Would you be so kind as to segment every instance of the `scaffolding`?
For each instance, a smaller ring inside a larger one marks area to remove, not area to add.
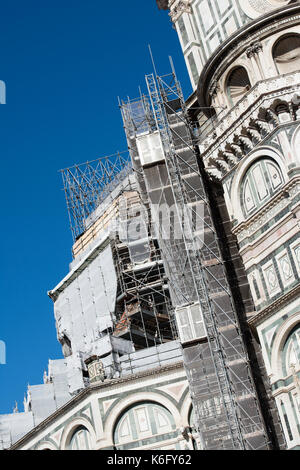
[[[183,345],[182,354],[192,396],[195,418],[204,449],[266,449],[271,447],[258,401],[251,368],[222,255],[220,239],[216,230],[202,167],[199,161],[197,142],[200,130],[190,123],[179,83],[172,68],[172,74],[156,77],[152,74],[146,76],[148,95],[141,95],[138,99],[119,102],[128,142],[129,153],[121,153],[62,170],[64,186],[72,233],[78,253],[85,251],[86,243],[107,226],[111,217],[117,217],[121,223],[121,232],[110,233],[110,242],[117,278],[117,292],[112,335],[132,342],[136,350],[160,347],[179,338],[175,314],[189,307],[195,316],[195,305],[200,305],[199,315],[203,316],[205,335],[199,340]],[[135,237],[130,227],[133,223],[139,226],[139,236]],[[160,211],[162,205],[172,209],[167,214]],[[134,183],[129,178],[133,175]]]
[[[77,165],[61,170],[62,177],[69,218],[70,226],[74,242],[87,228],[93,224],[94,220],[90,217],[98,207],[112,192],[132,171],[131,159],[128,150]]]
[[[136,200],[129,203],[123,210],[120,218],[126,223],[126,231],[122,230],[124,238],[120,240],[120,234],[112,238],[111,242],[118,282],[116,306],[116,321],[113,335],[131,341],[134,345],[136,350],[148,348],[174,340],[178,338],[169,292],[168,284],[159,246],[157,240],[151,233],[151,216],[149,212],[149,207],[143,205],[142,199],[138,195]],[[130,223],[135,228],[139,227],[137,232],[128,229]]]
[[[117,278],[117,297],[113,322],[113,336],[131,341],[136,351],[163,344],[178,338],[167,280],[157,240],[152,235],[150,210],[143,200],[135,180],[141,175],[133,172],[130,155],[127,151],[61,170],[71,229],[74,241],[73,250],[74,258],[80,257],[93,242],[105,235],[109,237]],[[140,128],[145,129],[150,124],[143,121],[147,104],[143,99],[142,103],[138,102],[131,104],[131,112]],[[156,124],[153,120],[152,127]]]
[[[258,401],[250,364],[245,347],[220,248],[220,241],[216,232],[198,155],[195,138],[200,134],[190,123],[180,86],[173,67],[172,73],[164,76],[147,75],[148,99],[143,94],[139,100],[121,102],[121,110],[134,169],[140,175],[142,198],[147,199],[154,218],[159,221],[158,213],[161,204],[177,209],[168,219],[154,225],[167,276],[173,306],[177,308],[199,302],[207,333],[207,339],[183,347],[183,357],[191,392],[198,431],[205,449],[266,449],[271,447]],[[149,164],[141,164],[140,139],[159,131],[165,159]],[[166,235],[165,230],[169,223],[174,227],[171,236]],[[203,228],[195,227],[194,219],[200,216]],[[131,109],[140,109],[139,119],[135,121],[135,114]],[[180,227],[181,231],[180,239],[172,234]],[[146,116],[140,116],[143,109]],[[182,214],[187,214],[183,221]]]

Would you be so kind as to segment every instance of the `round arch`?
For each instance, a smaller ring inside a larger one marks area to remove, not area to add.
[[[170,412],[174,419],[176,427],[177,428],[182,426],[182,419],[179,412],[178,408],[167,398],[159,393],[149,392],[142,392],[138,393],[132,394],[120,402],[113,408],[108,417],[105,424],[104,429],[105,434],[108,435],[112,444],[114,441],[114,430],[117,422],[122,415],[126,410],[126,409],[139,404],[141,402],[152,402],[163,406]]]
[[[190,422],[189,421],[192,405],[192,401],[190,396],[189,393],[188,393],[184,400],[182,404],[180,413],[182,418],[182,425],[185,427],[190,426]]]
[[[242,63],[234,63],[224,77],[223,82],[223,90],[228,102],[230,107],[234,106],[251,88],[251,72],[248,68],[248,64]]]
[[[39,451],[42,450],[49,450],[54,451],[59,449],[51,442],[47,441],[44,441],[38,445],[38,446],[34,449]]]
[[[300,70],[300,36],[299,32],[295,33],[296,32],[286,31],[284,34],[280,35],[274,43],[272,49],[272,57],[278,74],[284,74]]]
[[[266,78],[270,78],[273,77],[278,76],[277,68],[273,58],[273,52],[275,44],[282,38],[285,36],[296,34],[294,35],[300,35],[299,29],[296,25],[285,30],[277,32],[272,31],[265,39],[268,39],[263,41],[263,52],[267,67],[265,71],[266,73]]]
[[[60,449],[63,450],[68,450],[68,447],[75,432],[78,428],[82,427],[86,428],[90,435],[92,448],[96,447],[95,446],[96,440],[96,435],[94,429],[91,424],[88,420],[82,417],[76,417],[68,424],[64,430],[61,438]]]
[[[299,151],[300,145],[300,124],[295,130],[293,135],[291,143],[292,153],[294,157],[295,162],[296,162],[300,163],[300,149]]]
[[[276,335],[273,345],[271,357],[271,369],[273,373],[272,381],[276,381],[282,378],[282,358],[281,353],[288,337],[291,331],[298,325],[300,326],[300,311],[299,311],[286,320],[279,328]]]
[[[236,219],[238,223],[242,222],[245,218],[242,208],[240,198],[240,191],[244,177],[248,169],[255,161],[260,159],[264,157],[272,159],[278,165],[281,170],[285,182],[287,179],[287,173],[284,158],[281,154],[271,147],[261,147],[248,155],[241,161],[239,166],[233,178],[231,192],[230,197],[232,205],[234,218]]]

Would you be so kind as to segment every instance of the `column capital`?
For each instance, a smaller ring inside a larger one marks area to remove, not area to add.
[[[246,51],[247,57],[250,58],[255,55],[262,51],[263,47],[261,43],[262,42],[257,41],[249,46]]]

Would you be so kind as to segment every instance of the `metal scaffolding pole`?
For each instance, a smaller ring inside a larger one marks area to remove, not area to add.
[[[198,430],[205,448],[242,449],[268,448],[268,441],[260,411],[246,351],[244,346],[237,316],[233,303],[219,246],[219,242],[211,214],[207,195],[197,158],[193,133],[186,115],[185,104],[180,87],[173,68],[172,73],[162,77],[146,76],[150,106],[145,106],[145,98],[143,94],[143,107],[146,115],[140,121],[144,123],[141,129],[136,121],[130,107],[139,107],[135,99],[132,106],[130,101],[120,104],[129,147],[134,168],[139,174],[140,189],[144,199],[148,199],[151,209],[166,202],[176,207],[175,224],[179,225],[182,237],[180,241],[165,236],[164,227],[156,221],[155,228],[168,279],[173,307],[200,302],[207,332],[207,340],[198,344],[183,348],[183,355],[198,425]],[[161,138],[166,162],[144,167],[140,162],[137,142],[143,135],[159,131]],[[198,215],[197,208],[202,205],[203,210],[201,234],[197,234],[194,229],[193,217]],[[161,186],[156,182],[159,177],[161,181]],[[182,213],[187,214],[182,222]]]

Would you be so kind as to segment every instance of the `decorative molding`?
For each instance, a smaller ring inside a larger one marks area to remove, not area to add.
[[[264,321],[266,320],[292,301],[294,299],[299,297],[300,291],[300,283],[291,290],[277,299],[271,304],[258,313],[249,320],[248,319],[248,324],[252,327],[256,327]]]
[[[247,48],[246,53],[247,57],[250,58],[256,55],[263,50],[262,42],[258,41],[254,43]]]
[[[212,97],[216,95],[220,90],[220,87],[217,80],[213,80],[209,88],[209,92],[208,90],[210,96]]]
[[[187,383],[185,382],[183,383],[179,383],[168,385],[162,386],[157,388],[158,391],[162,391],[168,394],[172,397],[179,403],[184,391],[187,387]]]
[[[205,165],[210,175],[214,167],[218,172],[218,176],[220,180],[229,174],[229,172],[234,170],[239,161],[263,140],[268,135],[275,129],[282,125],[291,122],[295,122],[296,116],[294,109],[299,107],[294,98],[300,93],[300,71],[289,74],[258,82],[225,116],[221,117],[219,121],[214,121],[214,130],[209,132],[202,139],[200,135],[199,148]],[[285,118],[285,122],[281,123],[279,114],[277,115],[274,108],[278,100],[289,104]],[[224,160],[225,164],[220,166],[220,160]]]
[[[173,23],[176,23],[183,13],[192,13],[192,11],[191,4],[192,0],[179,0],[179,2],[172,7],[173,6],[170,6],[170,10],[171,10],[169,14]]]
[[[241,35],[245,34],[245,39],[238,37],[232,38],[232,44],[228,51],[227,57],[218,65],[214,64],[214,60],[211,61],[210,65],[214,70],[210,80],[211,83],[214,79],[215,80],[219,81],[220,76],[227,70],[230,64],[239,56],[246,52],[247,48],[248,48],[257,43],[260,43],[262,39],[263,39],[272,33],[274,29],[278,32],[283,29],[290,27],[294,24],[299,24],[300,18],[300,14],[281,19],[283,20],[274,21],[269,25],[261,29],[257,29],[253,32],[249,34],[248,29],[249,25],[246,24],[245,31],[241,31]],[[299,9],[299,4],[298,6],[294,5],[294,9],[295,8]],[[291,22],[292,24],[286,24]],[[231,42],[229,40],[229,45]]]
[[[183,369],[183,362],[181,361],[164,367],[158,367],[142,372],[134,374],[118,379],[112,379],[102,383],[95,383],[84,389],[68,402],[39,424],[8,449],[11,450],[16,450],[27,443],[37,435],[37,433],[43,430],[54,422],[57,417],[61,416],[70,410],[92,394],[97,391],[101,391],[106,388],[108,392],[112,390],[116,391],[116,385],[130,383],[135,383],[140,386],[143,383],[141,379],[149,377],[153,377],[163,379],[169,373],[171,373],[177,369]]]

